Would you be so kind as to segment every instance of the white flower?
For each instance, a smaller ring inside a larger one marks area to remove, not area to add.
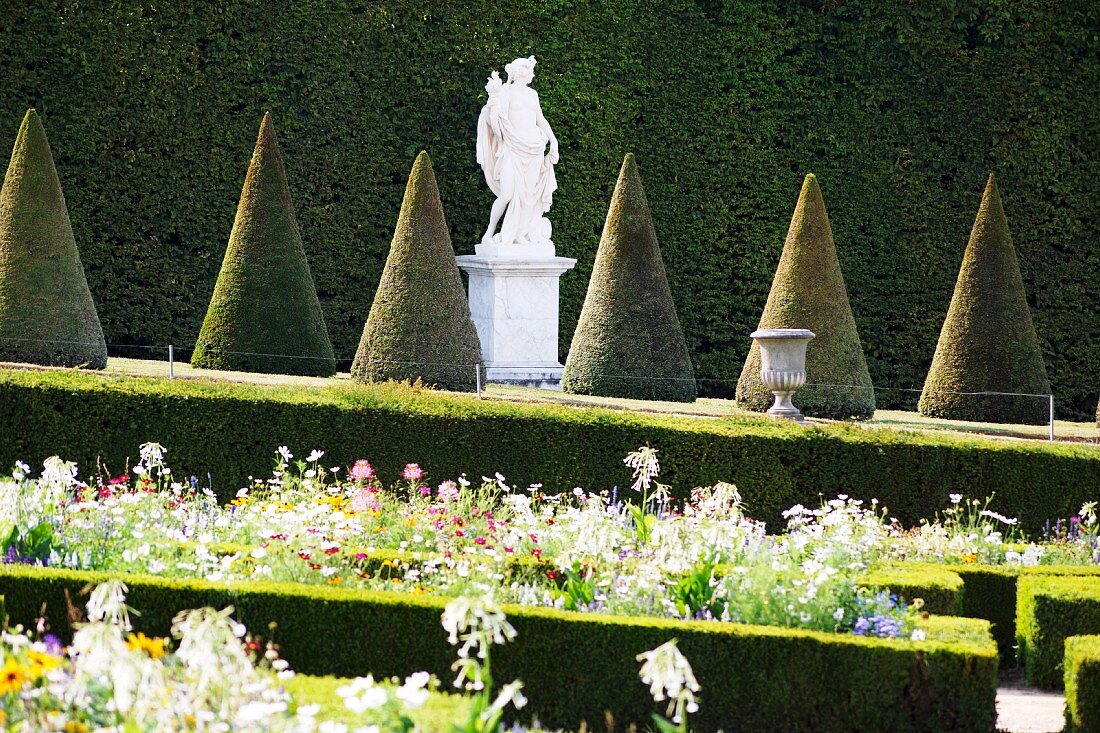
[[[342,686],[337,689],[337,695],[344,699],[345,707],[353,713],[359,714],[371,709],[376,709],[386,704],[388,696],[385,690],[375,684],[372,676],[354,678],[350,684]]]
[[[926,638],[926,632],[921,629],[914,629],[911,635],[911,639],[914,641],[924,641]]]
[[[624,464],[633,469],[633,476],[634,482],[631,488],[640,493],[647,492],[653,479],[658,475],[660,470],[657,455],[658,451],[648,446],[643,446],[628,455],[623,460]]]
[[[278,452],[279,454],[285,462],[289,462],[293,458],[293,454],[289,450],[287,446],[283,445],[278,447]]]
[[[122,581],[112,578],[96,586],[91,592],[87,606],[88,619],[92,622],[105,622],[128,631],[132,629],[129,618],[129,610],[125,603],[125,596],[128,588]]]
[[[957,493],[953,493],[949,495],[950,502],[956,505],[960,503],[962,499],[962,495]]]
[[[324,451],[314,449],[307,458],[307,462],[312,463],[317,462],[320,458],[324,456]]]
[[[445,608],[441,618],[443,627],[448,633],[448,641],[453,645],[463,644],[458,651],[459,657],[468,658],[472,649],[478,658],[485,658],[486,648],[492,644],[502,644],[515,637],[516,631],[507,620],[503,612],[490,596],[460,596],[451,600]]]
[[[1006,525],[1015,525],[1019,522],[1017,518],[1009,518],[996,512],[989,510],[982,510],[980,515],[992,518]]]
[[[667,713],[672,715],[678,702],[683,701],[688,712],[693,712],[699,708],[693,693],[698,692],[700,688],[689,662],[679,650],[675,638],[654,649],[637,655],[637,660],[643,662],[640,672],[642,682],[650,686],[650,693],[656,703],[667,699],[671,702]],[[674,718],[674,722],[680,722]]]
[[[423,705],[429,696],[427,685],[430,680],[429,673],[422,671],[406,677],[403,685],[396,690],[395,695],[404,705],[408,709],[416,709]]]

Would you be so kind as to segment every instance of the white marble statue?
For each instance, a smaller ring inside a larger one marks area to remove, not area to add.
[[[482,240],[483,244],[504,247],[516,245],[552,245],[550,221],[544,216],[552,204],[552,195],[557,187],[553,166],[558,162],[558,142],[541,109],[538,94],[529,87],[534,75],[535,57],[517,59],[504,67],[509,80],[504,84],[495,70],[484,87],[490,96],[479,117],[477,131],[477,162],[482,166],[488,185],[497,198],[492,207],[489,224]],[[495,233],[499,223],[501,232]]]

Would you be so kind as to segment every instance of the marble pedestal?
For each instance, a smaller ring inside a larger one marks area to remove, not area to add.
[[[563,365],[558,361],[559,277],[575,265],[575,259],[554,256],[553,248],[501,247],[478,245],[476,254],[456,257],[458,264],[469,276],[469,303],[472,317],[480,340],[486,381],[556,389],[560,388]]]

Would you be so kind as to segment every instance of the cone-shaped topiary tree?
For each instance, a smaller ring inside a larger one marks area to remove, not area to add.
[[[562,387],[566,393],[685,402],[696,400],[696,385],[690,356],[675,309],[642,182],[633,154],[626,154],[610,204],[586,296],[563,372]]]
[[[20,127],[0,196],[0,360],[58,366],[82,366],[99,369],[105,368],[107,355],[104,336],[80,260],[49,143],[37,112],[29,109]]]
[[[959,394],[953,393],[998,392],[1048,396],[1050,388],[1040,347],[1025,297],[1023,283],[995,177],[990,174],[964,255],[956,286],[918,406],[922,415],[951,419],[1020,424],[1042,424],[1048,422],[1049,404],[1045,397]]]
[[[299,375],[328,376],[336,373],[335,359],[293,209],[282,158],[270,114],[265,113],[242,191],[228,246],[191,362],[194,367]]]
[[[421,152],[416,159],[409,177],[392,243],[352,367],[353,378],[361,382],[394,380],[421,381],[428,385],[456,391],[472,391],[476,384],[475,366],[481,362],[480,343],[472,319],[450,238],[431,161],[426,152]]]
[[[766,305],[758,328],[805,328],[815,332],[816,338],[809,343],[806,359],[807,381],[812,384],[843,386],[803,387],[795,397],[796,406],[806,415],[833,419],[870,418],[875,410],[874,391],[847,293],[820,187],[813,173],[806,175],[794,212]],[[764,386],[760,377],[761,358],[759,347],[754,341],[736,387],[736,401],[747,409],[764,412],[773,404],[774,397]]]

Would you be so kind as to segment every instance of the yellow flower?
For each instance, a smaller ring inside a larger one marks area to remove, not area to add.
[[[967,553],[961,555],[961,559],[964,564],[971,564],[976,563],[978,558],[976,553]]]
[[[32,677],[37,678],[54,669],[60,666],[62,662],[61,658],[42,652],[33,650],[28,650],[28,654],[31,663],[30,670]]]
[[[88,733],[89,729],[88,725],[84,723],[75,721],[70,721],[65,724],[64,729],[65,733]]]
[[[9,693],[18,692],[29,679],[28,670],[13,658],[9,656],[5,664],[0,670],[0,695],[5,695]]]
[[[137,635],[130,634],[126,643],[128,650],[144,652],[153,659],[159,659],[166,654],[166,649],[167,639],[161,638],[151,638],[139,632]]]

